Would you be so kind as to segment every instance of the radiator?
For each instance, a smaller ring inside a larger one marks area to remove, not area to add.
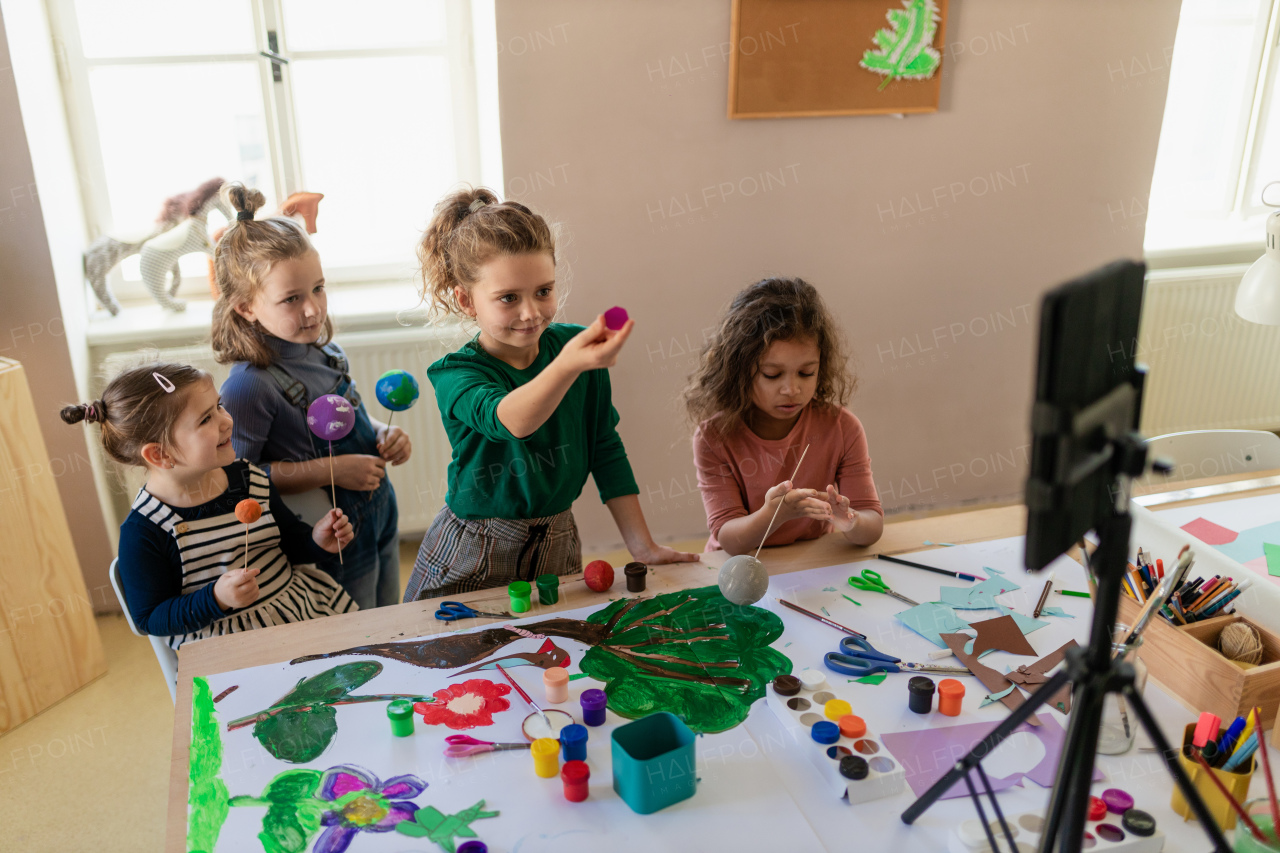
[[[1141,423],[1142,433],[1151,436],[1186,430],[1237,428],[1280,430],[1280,328],[1249,323],[1234,314],[1234,294],[1247,265],[1149,272],[1138,341],[1116,346],[1136,346],[1137,359],[1149,367]]]
[[[375,380],[389,369],[403,369],[413,374],[420,382],[422,392],[416,405],[404,412],[395,413],[390,423],[406,430],[414,446],[410,461],[400,466],[388,466],[387,471],[397,492],[400,534],[404,538],[421,537],[444,502],[451,450],[425,370],[434,361],[458,347],[463,339],[455,328],[435,329],[414,328],[387,331],[341,334],[338,341],[349,356],[352,375],[372,418],[386,422],[391,413],[378,404],[374,392]],[[141,361],[164,360],[188,363],[211,373],[219,387],[229,374],[229,366],[217,364],[207,344],[166,349],[109,353],[102,358],[99,374],[108,378]],[[118,525],[126,515],[146,472],[136,468],[121,472],[117,466],[108,465],[108,470],[114,470],[118,488],[113,500]],[[95,395],[101,392],[104,380],[95,389]],[[100,444],[92,442],[96,452],[101,452]]]

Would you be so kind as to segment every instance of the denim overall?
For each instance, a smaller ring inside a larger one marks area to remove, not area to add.
[[[330,499],[351,520],[354,538],[343,548],[341,564],[337,555],[316,564],[339,582],[362,609],[399,603],[398,511],[394,489],[389,477],[384,477],[377,489],[370,491],[349,490],[335,485]],[[326,346],[321,348],[328,357],[331,366],[342,374],[328,393],[346,397],[355,408],[355,425],[346,437],[332,442],[323,442],[307,430],[316,458],[353,454],[378,455],[376,432],[347,371],[347,360],[334,348]],[[311,401],[307,400],[305,388],[276,363],[267,369],[282,388],[287,398],[305,412]],[[330,489],[326,486],[321,489],[328,497]]]

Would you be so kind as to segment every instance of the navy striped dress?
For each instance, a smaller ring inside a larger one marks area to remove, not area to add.
[[[228,491],[197,507],[177,508],[164,503],[143,488],[135,500],[121,535],[121,575],[132,615],[142,631],[167,637],[172,649],[195,640],[353,611],[359,609],[335,580],[312,565],[296,564],[289,558],[314,560],[325,552],[311,541],[311,528],[297,520],[284,506],[264,471],[242,460],[226,468],[229,484]],[[211,595],[214,583],[227,570],[246,567],[258,568],[259,597],[250,607],[223,612]],[[264,507],[260,519],[246,528],[234,515],[234,505],[248,496]],[[162,557],[164,566],[158,568],[149,557]]]

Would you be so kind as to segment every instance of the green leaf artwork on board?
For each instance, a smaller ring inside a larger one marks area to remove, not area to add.
[[[395,825],[396,832],[413,837],[424,837],[437,844],[449,853],[457,853],[453,837],[476,838],[476,833],[470,826],[471,822],[480,819],[497,817],[500,813],[496,811],[483,812],[484,800],[480,800],[475,805],[448,817],[432,806],[416,811],[413,821],[403,821]]]
[[[734,727],[745,719],[753,702],[764,696],[766,686],[778,675],[791,672],[791,660],[770,645],[784,632],[779,616],[762,608],[731,604],[715,585],[645,598],[619,599],[585,619],[551,618],[522,626],[520,633],[504,626],[401,642],[359,646],[340,651],[297,658],[292,663],[349,655],[379,656],[427,668],[452,669],[473,665],[530,633],[573,639],[590,647],[580,662],[580,670],[604,684],[609,709],[631,720],[658,711],[670,711],[696,732],[720,732]]]
[[[935,73],[941,61],[941,53],[931,45],[938,27],[939,11],[934,0],[903,0],[903,9],[889,9],[886,16],[892,29],[879,29],[872,38],[880,50],[867,49],[860,63],[861,67],[886,77],[878,90],[882,90],[895,79],[927,79]]]
[[[222,745],[211,692],[206,679],[197,676],[193,681],[191,740],[189,750],[189,776],[187,849],[193,853],[206,853],[213,850],[229,810],[227,788],[219,776],[222,764]]]
[[[352,695],[351,691],[363,685],[382,671],[382,664],[372,661],[340,665],[311,677],[300,680],[290,692],[266,709],[229,722],[226,728],[230,731],[252,724],[254,737],[276,758],[289,763],[305,763],[316,759],[331,743],[338,730],[336,705],[404,699],[415,701],[435,701],[430,697],[408,694]]]
[[[268,810],[262,821],[263,829],[258,836],[266,853],[303,853],[320,827],[325,805],[314,798],[322,776],[321,770],[295,769],[278,774],[269,784],[261,797],[237,796],[230,800],[230,806],[265,806]]]

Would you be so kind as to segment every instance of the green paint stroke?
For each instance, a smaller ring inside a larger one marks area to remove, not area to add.
[[[932,45],[937,29],[940,11],[933,0],[903,0],[903,9],[889,9],[886,16],[892,28],[878,30],[872,38],[880,50],[866,50],[859,65],[863,68],[886,77],[878,89],[882,90],[894,79],[927,79],[934,74],[940,64],[941,54]]]
[[[395,829],[399,833],[413,837],[424,837],[437,844],[449,853],[457,853],[453,837],[476,838],[476,832],[469,826],[474,820],[497,817],[500,813],[496,811],[483,812],[484,800],[481,800],[472,806],[454,815],[446,816],[433,806],[416,811],[413,821],[402,821],[396,824]]]
[[[278,774],[268,785],[262,797],[238,796],[230,799],[230,805],[237,807],[248,806],[267,807],[262,823],[263,829],[258,836],[266,853],[303,853],[321,825],[321,818],[327,804],[315,798],[322,776],[321,771],[310,769],[292,769]]]
[[[650,599],[621,600],[591,615],[587,622],[607,628],[607,637],[587,651],[580,663],[582,671],[605,683],[609,709],[629,720],[666,710],[681,718],[694,732],[722,732],[743,722],[753,702],[764,696],[766,686],[778,675],[791,672],[791,660],[769,645],[783,634],[782,619],[766,609],[729,603],[715,585],[702,588],[664,594]]]
[[[187,848],[192,853],[208,853],[214,849],[222,826],[229,811],[228,790],[219,776],[222,764],[222,745],[211,692],[206,679],[197,676],[193,681],[192,718],[191,739],[189,749],[189,806]]]

